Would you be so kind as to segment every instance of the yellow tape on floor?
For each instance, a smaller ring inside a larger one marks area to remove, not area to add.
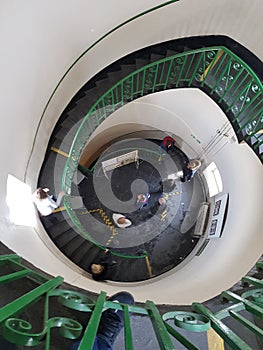
[[[94,209],[83,212],[81,212],[82,215],[87,213],[91,213],[98,212],[105,223],[108,227],[112,234],[106,243],[106,246],[110,244],[110,243],[114,237],[114,236],[118,234],[118,232],[114,225],[108,217],[106,213],[100,208],[96,208],[98,209]]]

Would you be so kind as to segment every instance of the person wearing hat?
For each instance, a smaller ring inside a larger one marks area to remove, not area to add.
[[[182,168],[183,173],[180,179],[181,179],[181,182],[186,182],[192,180],[193,177],[196,172],[200,167],[201,165],[201,161],[194,159],[195,160],[190,160],[187,164],[183,166],[183,170]]]

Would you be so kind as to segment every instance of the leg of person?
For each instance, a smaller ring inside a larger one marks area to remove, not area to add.
[[[93,350],[103,350],[112,349],[112,346],[116,338],[124,326],[124,312],[120,310],[106,309],[102,314],[96,338],[93,346]],[[134,298],[130,293],[126,292],[120,292],[111,296],[108,300],[114,302],[126,304],[134,304]],[[80,343],[80,341],[76,341],[69,350],[77,350]]]
[[[111,349],[111,348],[117,336],[120,332],[124,325],[124,312],[112,309],[108,309],[103,312],[99,326],[98,332],[97,333],[98,343],[106,345],[110,347],[104,349]],[[126,292],[120,292],[107,299],[110,301],[117,302],[125,304],[134,304],[134,298],[130,293]]]

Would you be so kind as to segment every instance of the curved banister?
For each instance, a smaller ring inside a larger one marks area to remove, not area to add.
[[[263,89],[261,81],[247,64],[227,48],[220,46],[188,51],[164,58],[149,64],[134,71],[118,82],[102,95],[90,109],[81,123],[73,141],[63,173],[62,182],[62,188],[68,195],[65,206],[69,216],[76,226],[80,234],[89,240],[90,236],[82,226],[70,205],[70,199],[71,183],[80,158],[81,153],[90,136],[99,125],[112,113],[127,103],[147,94],[172,88],[187,87],[193,87],[203,89],[206,94],[214,99],[217,104],[228,113],[228,117],[238,137],[239,141],[244,140],[252,147],[262,161],[262,154],[257,150],[262,143],[262,128],[263,110],[262,93]]]

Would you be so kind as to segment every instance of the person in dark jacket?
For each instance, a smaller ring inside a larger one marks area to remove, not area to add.
[[[168,136],[166,137],[162,140],[162,141],[160,145],[160,147],[168,153],[170,151],[172,151],[172,153],[175,149],[175,141],[172,137]]]
[[[190,160],[187,164],[183,165],[183,170],[182,168],[183,174],[181,178],[181,182],[186,182],[191,180],[196,172],[200,167],[201,166],[201,162],[199,160],[195,159],[194,160]]]
[[[167,208],[167,204],[166,200],[162,197],[160,197],[154,204],[150,209],[150,211],[152,215],[160,214],[161,215]]]
[[[166,193],[168,193],[173,192],[176,187],[175,179],[166,179],[162,181],[158,184],[160,184],[160,188],[159,192]]]
[[[91,274],[93,279],[99,281],[109,279],[109,270],[117,263],[113,261],[113,260],[111,252],[109,249],[105,249],[105,254],[103,257],[99,257],[92,262],[89,267],[88,270]]]

